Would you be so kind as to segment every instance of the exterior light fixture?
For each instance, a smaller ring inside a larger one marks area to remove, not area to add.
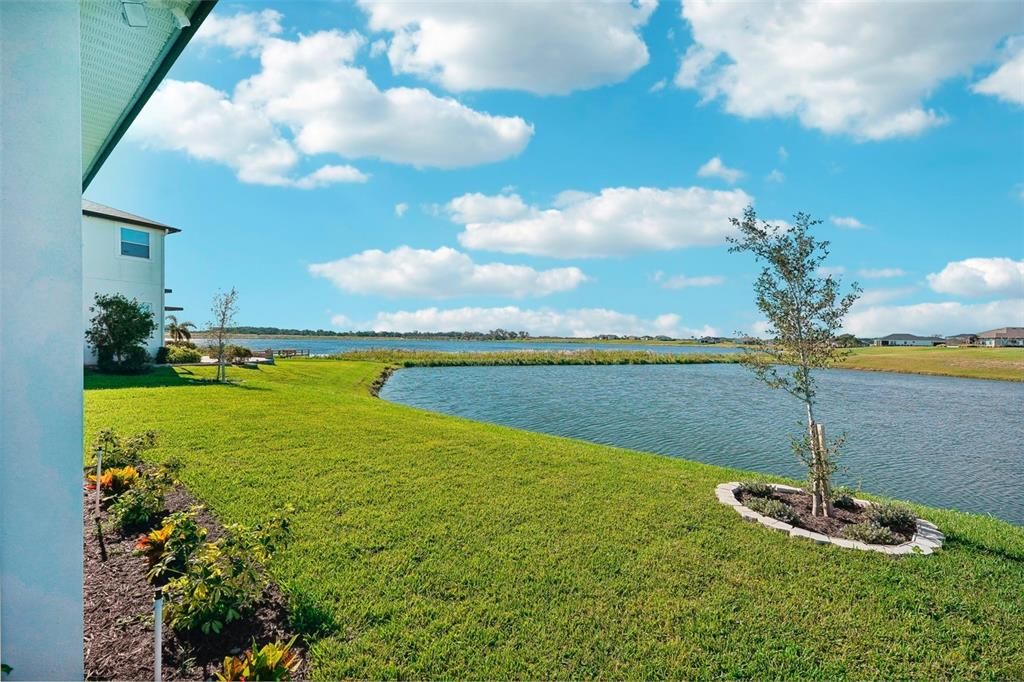
[[[125,22],[131,27],[148,27],[148,17],[143,2],[137,2],[125,0],[122,3],[122,12]]]

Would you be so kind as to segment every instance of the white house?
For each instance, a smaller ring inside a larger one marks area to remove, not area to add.
[[[128,298],[137,300],[152,311],[158,326],[148,343],[148,352],[154,357],[164,338],[164,300],[166,289],[165,277],[164,238],[181,230],[140,216],[82,199],[83,313],[86,326],[93,315],[90,310],[96,294],[121,294]],[[84,350],[85,364],[92,364],[97,360],[92,350],[86,345]]]
[[[888,335],[874,340],[873,345],[878,346],[921,346],[930,347],[943,343],[944,339],[937,337],[924,337],[911,334],[898,333]]]

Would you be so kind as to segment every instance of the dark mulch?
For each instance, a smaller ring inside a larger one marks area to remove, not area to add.
[[[776,490],[771,497],[789,505],[797,512],[798,520],[794,525],[801,528],[833,537],[843,537],[843,531],[847,526],[867,521],[865,508],[846,509],[837,507],[833,508],[833,516],[828,518],[812,516],[812,496],[805,492],[790,492]],[[910,541],[912,537],[912,533],[901,532],[897,530],[893,530],[900,543]],[[741,493],[738,498],[742,502],[753,497],[745,493]]]
[[[153,679],[154,653],[153,587],[146,579],[147,564],[144,557],[133,555],[134,545],[142,531],[122,536],[105,528],[103,535],[108,559],[102,562],[94,517],[94,497],[87,493],[85,506],[84,579],[84,647],[86,680],[134,680]],[[286,599],[273,583],[258,604],[254,614],[232,624],[218,635],[187,635],[176,633],[165,623],[163,630],[163,655],[162,678],[166,680],[208,680],[221,670],[224,656],[237,654],[249,647],[254,638],[260,644],[277,640],[288,641],[295,633],[288,623]],[[185,510],[198,503],[184,488],[177,486],[166,496],[168,512]],[[208,539],[213,540],[223,535],[223,526],[208,511],[202,510],[196,519],[209,530]],[[304,662],[295,679],[305,679],[307,674],[306,654],[300,638],[295,647]],[[101,522],[106,525],[106,511],[101,513]]]

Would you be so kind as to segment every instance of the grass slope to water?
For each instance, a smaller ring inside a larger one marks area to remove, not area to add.
[[[313,674],[320,678],[721,678],[958,678],[1021,679],[1024,673],[1024,529],[986,517],[915,507],[947,533],[947,547],[935,556],[897,558],[799,542],[746,522],[714,498],[714,485],[745,476],[741,472],[485,424],[408,408],[369,397],[367,389],[384,367],[381,363],[292,360],[256,370],[228,370],[239,385],[192,383],[186,370],[164,369],[149,377],[86,377],[87,435],[106,425],[129,431],[153,428],[160,434],[153,460],[181,459],[181,479],[224,522],[253,522],[277,504],[295,504],[294,543],[274,559],[272,572],[291,594],[304,628],[319,631],[311,638]]]
[[[856,349],[841,366],[845,368],[897,372],[1019,381],[1024,381],[1024,348],[983,348],[967,347],[949,348],[941,347],[869,347]]]

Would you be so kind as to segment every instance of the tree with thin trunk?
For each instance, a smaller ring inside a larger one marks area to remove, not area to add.
[[[237,313],[237,303],[238,295],[236,289],[232,288],[229,292],[218,292],[214,297],[212,307],[213,320],[209,325],[208,331],[215,344],[217,351],[217,382],[226,382],[226,357],[225,348],[227,344],[229,328],[233,326],[234,318]]]
[[[174,314],[166,316],[165,330],[173,342],[178,344],[191,341],[191,330],[195,329],[196,325],[189,321],[185,321],[179,322]]]
[[[823,424],[817,423],[815,413],[817,392],[815,370],[828,367],[845,359],[849,351],[841,348],[836,335],[847,312],[859,296],[861,288],[854,282],[849,293],[840,296],[840,281],[821,266],[829,254],[829,242],[816,239],[810,232],[820,222],[803,213],[796,213],[792,226],[759,220],[753,208],[748,206],[741,219],[729,219],[740,235],[729,239],[731,252],[750,252],[764,266],[754,286],[757,307],[765,315],[770,326],[768,334],[774,341],[754,352],[745,353],[742,362],[768,387],[785,390],[805,405],[807,429],[803,437],[794,440],[794,450],[808,468],[810,490],[813,497],[812,516],[832,516],[831,479],[842,438],[827,442]]]

